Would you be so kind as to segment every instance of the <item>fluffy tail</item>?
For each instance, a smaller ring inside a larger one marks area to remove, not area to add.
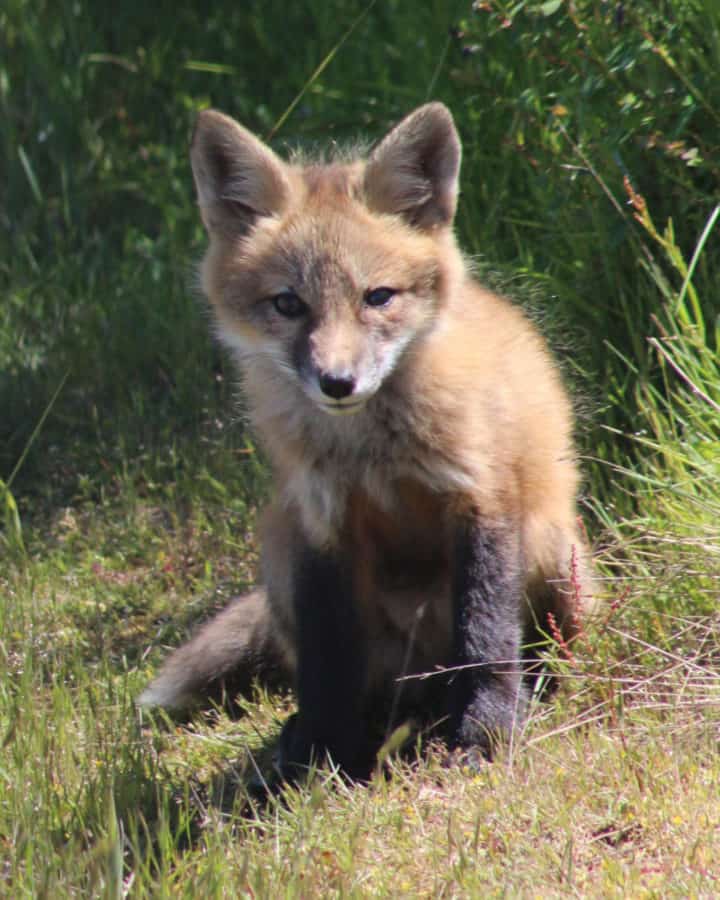
[[[287,659],[273,635],[271,617],[265,590],[257,590],[236,600],[218,615],[200,628],[190,641],[172,653],[158,675],[142,693],[136,702],[143,706],[160,706],[176,710],[187,708],[203,698],[224,702],[231,701],[239,693],[248,693],[256,680],[269,686],[280,686],[290,682],[290,667]]]

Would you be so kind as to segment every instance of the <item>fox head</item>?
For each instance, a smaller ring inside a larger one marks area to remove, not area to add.
[[[364,160],[310,164],[287,164],[255,136],[227,116],[211,110],[200,113],[192,143],[191,158],[200,211],[211,242],[202,267],[202,285],[215,311],[221,338],[235,350],[245,371],[261,362],[328,414],[349,413],[361,409],[396,371],[416,343],[432,330],[463,266],[451,232],[457,199],[461,146],[449,111],[438,102],[420,107],[394,128]]]

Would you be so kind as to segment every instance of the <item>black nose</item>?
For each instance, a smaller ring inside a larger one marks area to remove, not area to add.
[[[354,379],[337,377],[331,375],[323,374],[319,376],[319,384],[321,389],[324,394],[334,399],[341,399],[347,397],[353,392],[355,384]]]

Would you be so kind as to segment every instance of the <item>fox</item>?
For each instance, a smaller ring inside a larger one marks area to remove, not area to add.
[[[190,154],[198,205],[209,243],[199,273],[220,337],[238,364],[248,418],[271,464],[275,491],[261,522],[260,587],[231,604],[170,656],[138,701],[179,710],[212,691],[249,691],[254,681],[292,684],[298,707],[281,732],[278,767],[284,779],[328,759],[351,778],[367,778],[392,725],[406,720],[421,721],[445,739],[450,756],[491,758],[500,742],[509,740],[526,719],[539,647],[551,624],[563,641],[573,641],[592,605],[590,553],[578,524],[579,471],[573,437],[574,413],[560,371],[538,329],[515,303],[481,286],[454,233],[462,146],[451,113],[441,102],[430,102],[405,117],[367,154],[284,160],[250,131],[219,111],[203,110],[197,119]]]

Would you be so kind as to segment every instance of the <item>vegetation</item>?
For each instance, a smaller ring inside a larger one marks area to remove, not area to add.
[[[4,174],[0,222],[0,732],[4,750],[0,776],[1,892],[11,896],[610,896],[711,896],[719,892],[720,678],[720,349],[718,315],[720,156],[720,9],[710,0],[403,3],[399,0],[268,3],[105,4],[8,0],[0,11],[0,168]],[[283,147],[379,135],[404,113],[430,97],[452,107],[465,143],[460,236],[490,282],[529,304],[552,338],[578,394],[580,444],[586,459],[585,520],[596,547],[606,597],[603,611],[577,645],[556,648],[561,687],[552,705],[538,704],[525,731],[499,761],[476,774],[444,769],[435,750],[417,764],[390,762],[393,777],[350,788],[330,772],[258,809],[244,788],[290,710],[290,698],[259,695],[237,722],[215,712],[182,724],[138,714],[133,702],[170,645],[253,581],[254,515],[267,487],[267,472],[235,409],[233,372],[211,337],[191,273],[205,240],[194,207],[186,148],[195,111],[212,103]]]

